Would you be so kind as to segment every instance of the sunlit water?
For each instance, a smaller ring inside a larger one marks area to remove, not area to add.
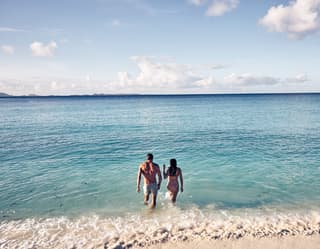
[[[152,220],[172,212],[177,212],[176,219],[187,217],[191,220],[205,214],[210,216],[230,214],[235,215],[269,215],[275,213],[289,214],[317,212],[320,204],[320,94],[300,94],[296,95],[229,95],[183,96],[133,96],[42,98],[0,98],[0,220],[4,229],[14,222],[27,223],[31,220],[52,219],[87,219],[92,216],[101,219],[140,219],[149,212],[142,202],[142,194],[136,194],[136,177],[138,166],[149,152],[154,154],[154,161],[161,165],[169,162],[170,158],[176,158],[183,172],[185,181],[184,192],[178,196],[177,207],[171,207],[165,197],[165,181],[160,191],[157,210],[152,214]]]

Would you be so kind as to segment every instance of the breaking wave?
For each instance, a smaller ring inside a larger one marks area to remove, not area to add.
[[[187,210],[182,210],[173,206],[163,210],[146,210],[139,214],[128,214],[121,217],[107,217],[96,215],[91,215],[74,218],[63,217],[47,218],[30,218],[21,220],[5,221],[0,222],[0,248],[117,248],[125,248],[145,246],[167,241],[203,239],[235,239],[248,236],[259,237],[277,237],[287,235],[311,235],[320,233],[320,214],[319,210],[305,212],[293,211],[288,212],[269,210],[218,210],[214,211],[202,210],[195,207]]]

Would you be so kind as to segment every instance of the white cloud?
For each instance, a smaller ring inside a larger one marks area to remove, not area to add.
[[[190,3],[194,5],[199,6],[205,3],[207,1],[205,0],[189,0],[189,4]]]
[[[241,75],[233,74],[229,75],[225,77],[223,81],[228,84],[233,84],[245,86],[264,85],[275,85],[281,82],[281,81],[279,78],[267,76],[257,76],[252,74],[246,73],[244,74],[239,74]]]
[[[14,54],[15,50],[13,46],[9,45],[5,45],[1,46],[2,51],[7,54],[11,54],[10,55]]]
[[[68,78],[54,77],[50,77],[50,79],[43,77],[32,77],[27,79],[16,79],[14,78],[0,79],[0,92],[4,92],[9,94],[18,95],[26,95],[30,94],[43,95],[66,95],[83,94],[106,93],[118,93],[114,89],[114,85],[109,85],[106,81],[102,81],[88,82],[83,79]]]
[[[280,77],[275,75],[269,75],[250,73],[236,73],[230,74],[224,72],[230,69],[218,64],[206,65],[190,65],[178,63],[172,59],[165,57],[157,57],[135,56],[130,58],[138,68],[137,73],[123,71],[118,73],[113,80],[108,79],[96,72],[87,72],[87,74],[80,73],[69,68],[62,67],[51,60],[42,61],[38,66],[32,65],[24,65],[20,68],[12,67],[0,62],[0,67],[4,70],[0,77],[0,92],[19,95],[27,94],[48,95],[61,95],[105,93],[109,94],[116,93],[146,93],[229,93],[280,92],[319,91],[320,89],[316,79],[310,81],[308,76],[304,73],[286,77],[286,75]],[[226,68],[222,70],[217,70],[220,68]]]
[[[87,75],[79,75],[78,78],[68,78],[56,76],[54,72],[45,67],[49,71],[44,74],[40,74],[40,71],[35,71],[27,77],[21,73],[17,78],[15,74],[11,76],[4,78],[5,82],[0,78],[4,85],[0,87],[0,91],[6,92],[19,95],[24,94],[51,95],[89,94],[100,93],[194,93],[213,92],[215,81],[211,74],[212,70],[206,69],[207,66],[192,66],[178,63],[170,59],[163,57],[132,56],[131,59],[138,68],[137,73],[119,72],[118,77],[114,80],[100,79],[96,79],[95,75],[91,73]]]
[[[0,32],[24,32],[24,30],[18,29],[7,27],[0,27]]]
[[[263,18],[259,20],[259,23],[267,28],[270,32],[278,32],[287,33],[290,38],[296,39],[303,38],[308,35],[312,34],[316,32],[320,29],[320,0],[297,0],[289,2],[289,5],[280,5],[271,7],[268,12]]]
[[[229,67],[227,65],[219,64],[211,64],[213,65],[208,65],[208,67],[207,68],[212,70],[223,69]]]
[[[302,83],[309,81],[309,80],[306,74],[302,73],[297,75],[293,77],[281,78],[270,76],[260,76],[248,73],[243,73],[245,74],[231,74],[225,77],[224,76],[223,82],[230,85],[253,86],[270,86],[287,84]]]
[[[122,88],[151,89],[158,89],[162,88],[171,89],[183,89],[204,87],[208,87],[212,86],[214,82],[213,78],[209,76],[205,76],[196,71],[197,69],[187,65],[179,64],[171,62],[157,62],[155,58],[142,56],[134,56],[130,58],[137,64],[139,71],[138,75],[136,77],[132,77],[128,72],[119,72],[118,75],[119,80],[119,84]]]
[[[31,44],[30,43],[30,48],[34,56],[44,57],[48,57],[53,56],[53,53],[56,48],[57,48],[57,44],[54,42],[53,41],[51,42],[46,45],[40,42],[39,42],[36,41]]]
[[[240,1],[241,0],[211,0],[210,4],[207,6],[206,15],[209,16],[221,16],[228,12],[232,11],[234,9],[239,5]],[[205,4],[209,1],[205,0],[188,0],[189,3],[196,6],[200,6]]]
[[[51,89],[55,90],[57,87],[57,82],[56,81],[52,81],[50,85],[51,87]]]
[[[286,82],[291,83],[303,83],[309,81],[308,76],[306,74],[302,73],[303,74],[299,74],[294,77],[290,77],[286,79]]]
[[[225,14],[226,13],[231,11],[237,7],[240,1],[238,0],[213,0],[206,12],[206,15],[209,16],[221,16]]]

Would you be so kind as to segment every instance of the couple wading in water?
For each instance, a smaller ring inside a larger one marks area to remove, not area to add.
[[[153,162],[153,154],[147,154],[147,160],[140,165],[138,170],[137,183],[137,192],[140,192],[140,186],[141,176],[145,177],[144,178],[144,184],[143,188],[144,196],[144,203],[148,206],[150,193],[152,198],[151,202],[151,206],[153,209],[156,205],[157,192],[160,188],[162,180],[162,177],[159,165]],[[182,171],[178,166],[177,168],[177,163],[176,159],[171,159],[169,168],[167,170],[165,164],[163,166],[163,173],[164,179],[168,178],[167,187],[168,192],[171,200],[174,204],[176,202],[176,198],[179,191],[179,178],[181,186],[180,191],[183,192],[183,180]]]

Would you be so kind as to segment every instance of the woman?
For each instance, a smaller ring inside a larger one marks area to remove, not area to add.
[[[176,198],[179,191],[179,187],[178,176],[180,179],[181,187],[180,191],[183,192],[183,180],[182,171],[178,166],[177,168],[177,163],[176,159],[171,159],[170,162],[170,166],[166,171],[166,167],[164,163],[163,168],[163,173],[165,180],[168,176],[168,181],[167,185],[168,193],[169,191],[171,201],[174,203],[176,202]]]

